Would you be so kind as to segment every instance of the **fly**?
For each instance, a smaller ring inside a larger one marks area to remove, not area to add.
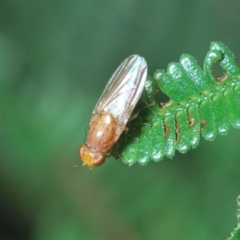
[[[123,61],[123,62],[114,73],[107,84],[93,111],[90,122],[90,125],[85,144],[81,145],[79,149],[79,155],[83,162],[83,165],[87,165],[90,169],[94,166],[99,166],[105,161],[106,155],[111,149],[118,139],[123,131],[142,93],[145,83],[147,75],[147,64],[144,58],[137,55],[132,55]]]

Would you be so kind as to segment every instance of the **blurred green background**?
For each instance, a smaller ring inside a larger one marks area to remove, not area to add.
[[[159,163],[152,162],[143,167],[136,164],[131,167],[124,165],[120,160],[108,159],[105,164],[90,171],[85,167],[71,167],[81,163],[77,154],[79,145],[84,141],[91,113],[110,76],[120,63],[130,54],[137,53],[145,57],[149,66],[149,76],[158,68],[166,68],[169,62],[178,60],[182,53],[188,53],[194,56],[201,65],[212,41],[221,41],[233,51],[240,63],[240,22],[239,17],[240,1],[206,0],[161,0],[157,1],[131,0],[99,1],[95,0],[37,0],[33,1],[23,0],[16,1],[0,0],[0,143],[0,186],[1,190],[0,205],[0,239],[31,239],[38,240],[53,239],[59,240],[92,239],[100,240],[123,239],[192,239],[196,240],[209,239],[225,239],[235,224],[236,198],[240,192],[239,157],[239,130],[232,129],[228,136],[218,136],[214,142],[208,142],[202,139],[198,148],[185,154],[177,153],[173,160],[166,159]]]

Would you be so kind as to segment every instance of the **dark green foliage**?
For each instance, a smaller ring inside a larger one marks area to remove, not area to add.
[[[234,228],[233,232],[228,236],[227,240],[239,240],[240,238],[240,196],[238,196],[237,201],[238,206],[237,213],[237,218],[238,222]]]
[[[233,55],[223,43],[219,42],[213,42],[210,47],[210,50],[205,57],[203,71],[194,58],[187,54],[183,54],[180,58],[180,63],[170,63],[166,72],[163,70],[157,70],[152,78],[148,76],[142,98],[148,107],[142,110],[139,106],[136,111],[139,111],[138,117],[134,120],[128,123],[129,132],[122,135],[113,150],[114,157],[121,157],[124,163],[131,165],[137,162],[142,165],[146,165],[151,160],[158,162],[165,157],[172,158],[177,150],[182,153],[186,153],[191,148],[195,148],[199,145],[200,133],[207,140],[214,140],[217,134],[226,135],[231,125],[236,128],[240,128],[240,69],[237,65]],[[223,77],[217,78],[214,73],[214,67],[216,63],[220,64],[224,71]],[[159,104],[157,97],[159,91],[165,93],[170,99],[168,102]]]

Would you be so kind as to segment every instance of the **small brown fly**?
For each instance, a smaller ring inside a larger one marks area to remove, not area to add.
[[[86,144],[81,145],[79,149],[79,155],[83,162],[83,165],[87,165],[91,170],[93,166],[101,165],[105,161],[106,155],[111,149],[118,139],[123,131],[142,93],[145,83],[147,75],[147,64],[144,58],[137,55],[131,55],[121,64],[110,79],[94,109],[91,117],[89,130],[87,135]]]

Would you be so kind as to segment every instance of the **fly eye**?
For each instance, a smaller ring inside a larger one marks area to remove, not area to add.
[[[93,164],[93,166],[98,166],[104,163],[105,159],[105,157],[104,153],[94,153],[92,157],[94,158],[92,158]]]
[[[81,145],[79,149],[79,155],[82,160],[85,161],[86,157],[87,154],[88,156],[88,149],[86,145]]]

